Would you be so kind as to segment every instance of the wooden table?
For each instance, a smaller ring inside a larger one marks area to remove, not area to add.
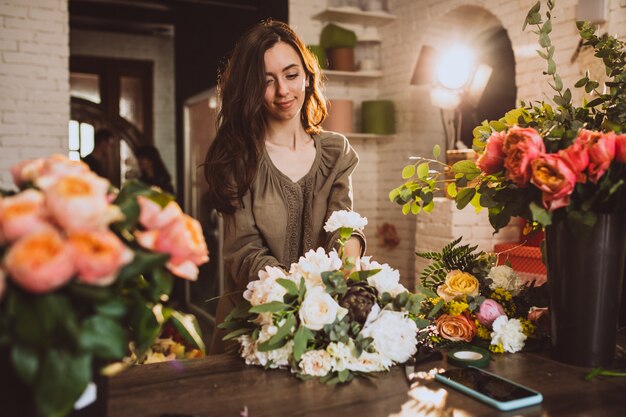
[[[400,411],[401,405],[407,401],[409,388],[403,366],[395,367],[389,372],[377,374],[374,380],[358,378],[348,384],[332,387],[321,384],[316,380],[301,381],[285,370],[264,370],[259,367],[246,366],[239,357],[228,355],[218,355],[179,363],[165,363],[140,366],[129,370],[111,379],[108,384],[107,417],[157,417],[167,413],[181,413],[204,417],[239,417],[245,406],[249,417],[315,416],[332,417],[384,417]],[[599,377],[589,382],[583,379],[588,369],[561,364],[540,353],[496,354],[487,369],[541,392],[545,398],[542,405],[506,413],[498,411],[449,388],[448,405],[464,411],[467,416],[539,416],[544,417],[569,416],[626,416],[626,378]],[[448,367],[444,360],[418,366],[416,370],[428,370],[434,367]],[[616,359],[613,369],[626,370],[626,359]],[[443,388],[439,382],[420,382],[433,389]],[[619,345],[626,346],[626,333],[621,333]]]

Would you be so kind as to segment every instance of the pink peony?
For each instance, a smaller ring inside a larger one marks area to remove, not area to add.
[[[615,135],[615,159],[621,163],[626,164],[626,134]]]
[[[497,302],[491,299],[485,299],[481,304],[478,312],[476,316],[479,322],[486,327],[491,328],[493,321],[500,316],[505,314],[503,307]]]
[[[574,144],[563,150],[558,151],[559,157],[568,162],[573,171],[576,176],[576,182],[580,183],[584,183],[588,180],[585,171],[589,164],[589,155],[586,146],[578,140]]]
[[[139,221],[146,229],[160,229],[166,226],[170,223],[182,217],[183,213],[179,205],[174,201],[169,202],[163,209],[159,204],[144,196],[138,196],[137,200],[140,207],[140,214]]]
[[[52,228],[48,228],[28,235],[20,239],[10,247],[4,259],[6,269],[12,280],[28,291],[36,293],[45,293],[62,286],[70,280],[75,271],[72,259],[72,252],[68,243],[63,240],[59,232]]]
[[[589,178],[593,183],[597,183],[609,167],[615,156],[615,151],[616,135],[612,132],[605,134],[601,132],[597,132],[585,130],[581,130],[577,141],[584,143],[589,154],[590,163],[588,169]]]
[[[29,189],[18,194],[0,200],[0,225],[1,233],[5,240],[10,241],[14,241],[30,233],[41,229],[50,226],[47,220],[47,214],[44,203],[44,195],[40,192],[33,189]]]
[[[79,281],[92,285],[105,286],[113,283],[116,279],[118,273],[122,267],[132,261],[134,254],[129,248],[124,245],[114,233],[107,231],[89,232],[75,232],[70,234],[69,238],[69,242],[72,248]]]
[[[37,183],[42,189],[46,197],[46,203],[56,222],[64,228],[70,231],[83,230],[96,230],[103,229],[114,221],[120,220],[123,216],[119,207],[109,203],[107,194],[109,186],[109,181],[89,172],[81,175],[68,175],[59,178],[47,176],[38,179]]]
[[[525,128],[513,127],[507,133],[504,140],[503,148],[506,155],[504,165],[507,171],[506,177],[519,187],[524,187],[528,186],[531,175],[531,162],[540,155],[545,153],[545,146],[543,140],[537,131],[531,128]]]
[[[209,260],[207,247],[200,224],[194,219],[187,215],[183,215],[181,218],[169,224],[163,229],[157,229],[134,233],[140,245],[146,248],[157,252],[170,254],[170,258],[167,264],[168,269],[177,276],[188,279],[193,280],[197,279],[198,271],[197,266],[201,265]]]
[[[493,132],[489,139],[485,148],[484,152],[477,161],[476,164],[481,171],[486,174],[493,174],[501,171],[504,167],[504,159],[506,155],[503,150],[504,140],[505,136],[504,132]]]
[[[539,157],[532,162],[532,183],[542,191],[542,199],[544,207],[550,211],[553,211],[557,209],[568,205],[570,196],[574,189],[576,182],[576,175],[567,161],[555,154],[546,154]]]

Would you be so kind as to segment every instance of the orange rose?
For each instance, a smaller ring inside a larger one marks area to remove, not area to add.
[[[455,315],[443,314],[435,321],[436,328],[440,336],[447,340],[456,341],[461,341],[470,342],[476,334],[476,326],[473,320],[471,320],[466,314]]]
[[[1,233],[6,240],[11,241],[15,241],[21,237],[46,227],[50,227],[47,218],[44,202],[44,195],[40,192],[33,189],[29,189],[18,194],[0,200],[0,225]]]

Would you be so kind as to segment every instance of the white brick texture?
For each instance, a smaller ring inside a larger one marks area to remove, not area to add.
[[[67,126],[69,119],[69,47],[68,10],[66,1],[34,0],[3,0],[0,7],[0,187],[11,188],[12,184],[8,168],[22,159],[67,152]]]

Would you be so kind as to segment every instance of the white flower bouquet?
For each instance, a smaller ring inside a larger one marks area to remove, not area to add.
[[[332,214],[324,229],[330,233],[340,229],[339,250],[326,253],[324,249],[311,250],[290,267],[289,271],[269,266],[259,272],[259,279],[249,283],[243,295],[245,301],[233,310],[220,327],[232,330],[224,339],[237,339],[241,347],[241,355],[249,365],[259,365],[268,368],[288,368],[300,378],[320,377],[321,381],[332,384],[350,381],[355,375],[387,370],[394,364],[404,362],[417,352],[418,327],[415,320],[420,312],[423,296],[411,293],[399,283],[399,272],[386,264],[380,264],[365,256],[356,262],[352,259],[342,260],[343,246],[354,230],[363,228],[367,223],[366,219],[353,212],[340,211]]]

